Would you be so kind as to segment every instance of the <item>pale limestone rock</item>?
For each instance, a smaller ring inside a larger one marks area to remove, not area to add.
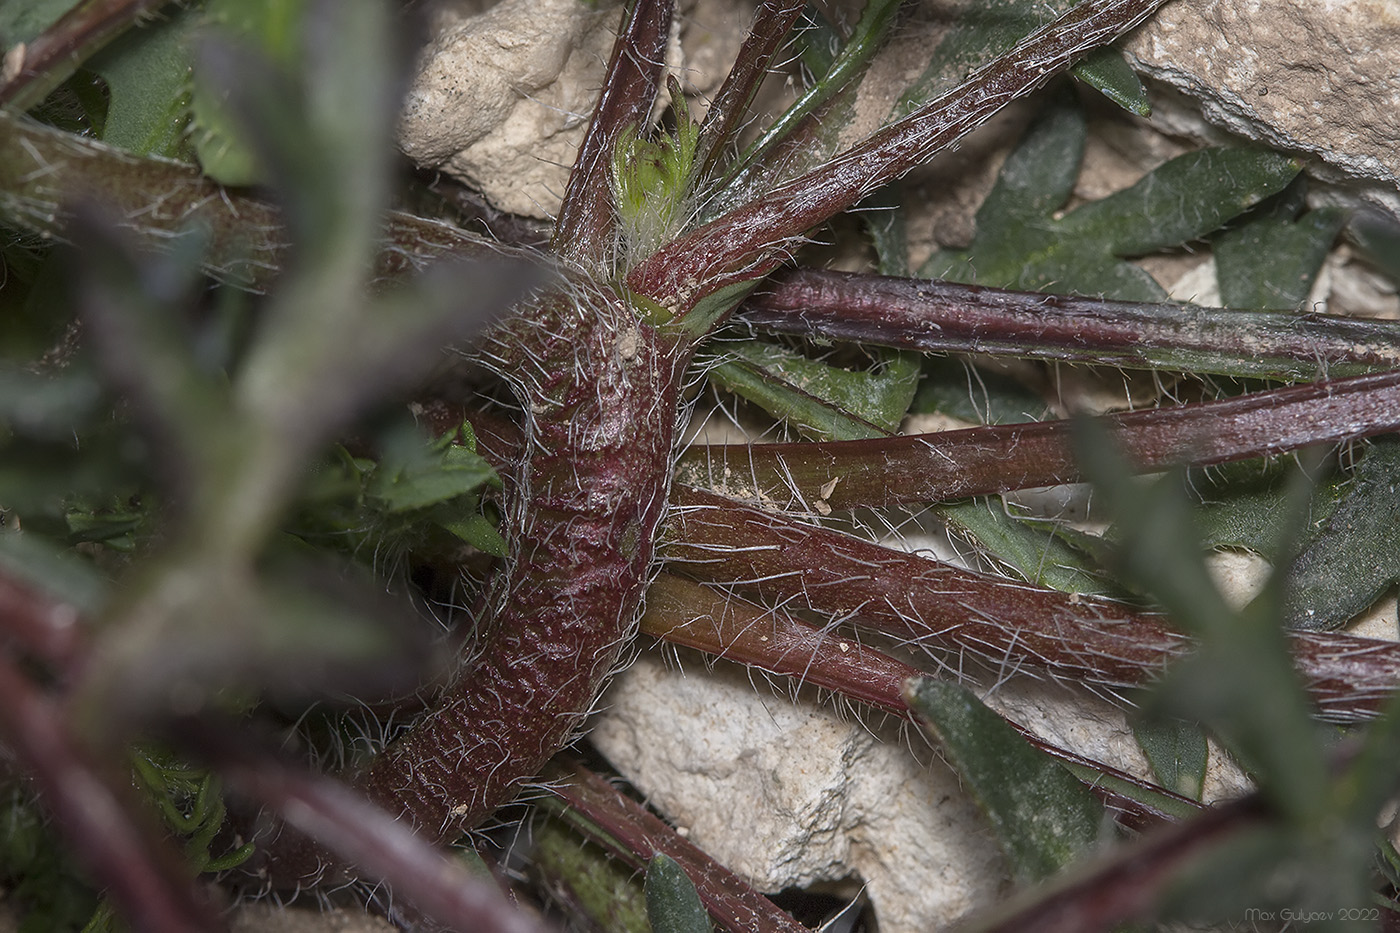
[[[1340,176],[1362,183],[1367,197],[1400,211],[1400,97],[1400,9],[1390,0],[1289,0],[1177,0],[1168,4],[1125,44],[1138,69],[1195,99],[1206,119],[1234,134],[1278,148],[1311,154]],[[1193,128],[1169,106],[1159,108],[1153,122],[1174,121],[1183,131]]]
[[[872,729],[804,696],[798,703],[753,683],[745,672],[724,664],[709,672],[687,654],[697,668],[683,672],[646,653],[637,664],[616,678],[604,699],[607,710],[591,732],[592,742],[698,845],[763,891],[848,879],[864,881],[885,933],[942,928],[974,908],[992,902],[1006,886],[1006,869],[995,842],[954,775],[915,737],[921,762],[892,729]]]
[[[614,3],[584,4],[574,0],[508,0],[476,16],[455,15],[449,7],[438,10],[435,38],[424,52],[405,105],[399,131],[402,150],[420,166],[440,168],[482,191],[499,210],[541,218],[552,217],[557,210],[613,44],[618,8]]]

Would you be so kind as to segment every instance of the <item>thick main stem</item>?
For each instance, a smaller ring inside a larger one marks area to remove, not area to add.
[[[479,822],[539,770],[581,724],[634,624],[651,563],[656,533],[666,505],[680,381],[690,355],[690,343],[675,333],[645,324],[614,294],[598,291],[550,295],[535,312],[506,327],[481,353],[514,381],[533,416],[510,507],[511,552],[488,597],[480,654],[458,672],[430,715],[376,761],[361,783],[376,802],[403,815],[431,839],[446,840]]]

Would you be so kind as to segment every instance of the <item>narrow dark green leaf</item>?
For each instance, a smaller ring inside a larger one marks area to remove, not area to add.
[[[904,198],[903,186],[896,182],[882,189],[866,199],[855,209],[860,215],[869,233],[877,255],[879,274],[891,276],[909,276],[909,248],[907,232],[907,218],[903,208]]]
[[[1013,569],[1030,582],[1066,592],[1094,595],[1119,595],[1119,590],[1103,577],[1082,552],[1063,541],[1048,523],[1020,520],[1008,514],[1006,503],[997,496],[937,504],[934,509],[938,517],[956,531],[968,536],[998,561]]]
[[[497,558],[504,558],[507,554],[507,545],[504,539],[493,523],[477,510],[474,502],[470,510],[464,509],[449,515],[435,514],[434,521],[437,525],[478,550]]]
[[[645,882],[647,913],[653,933],[710,933],[711,929],[709,919],[693,883],[678,863],[667,855],[659,853],[648,864]]]
[[[1081,107],[1062,87],[1061,92],[1048,100],[1046,108],[1030,126],[1019,144],[1006,158],[993,188],[977,212],[978,239],[995,242],[1015,235],[1018,227],[1027,222],[1042,222],[1060,208],[1069,199],[1078,176],[1087,136],[1087,123]]]
[[[1121,52],[1110,46],[1095,51],[1072,71],[1074,76],[1100,92],[1111,101],[1132,114],[1142,117],[1150,116],[1151,108],[1144,86]]]
[[[1297,310],[1307,298],[1331,246],[1348,218],[1345,209],[1324,208],[1304,213],[1306,189],[1301,178],[1282,193],[1257,206],[1211,239],[1223,306],[1236,308]]]
[[[972,694],[960,685],[924,678],[906,685],[906,698],[988,818],[1017,878],[1025,884],[1049,877],[1092,850],[1099,841],[1104,822],[1103,805],[1067,769],[1035,748]]]
[[[1400,580],[1400,441],[1392,436],[1373,441],[1354,470],[1345,493],[1329,516],[1318,526],[1290,567],[1284,604],[1284,622],[1290,626],[1307,630],[1333,630],[1343,625]]]
[[[976,66],[1006,52],[1034,29],[1066,11],[1072,4],[1072,0],[994,0],[990,2],[964,5],[958,10],[958,16],[931,54],[923,72],[904,93],[891,114],[896,117],[904,115],[960,80]]]
[[[1009,158],[995,186],[977,213],[977,235],[967,250],[936,253],[919,269],[922,276],[1004,287],[1101,296],[1138,301],[1159,301],[1165,292],[1145,271],[1123,259],[1175,246],[1206,235],[1249,206],[1283,189],[1298,174],[1299,163],[1275,153],[1240,149],[1207,149],[1170,160],[1129,188],[1061,215],[1055,214],[1069,195],[1078,171],[1084,136],[1083,118],[1070,101],[1064,100],[1032,127]]]
[[[1189,153],[1169,161],[1127,189],[1081,207],[1067,215],[1059,226],[1061,234],[1089,239],[1118,256],[1142,255],[1204,236],[1251,205],[1280,191],[1297,176],[1302,164],[1288,156],[1258,149],[1212,148]]]
[[[567,914],[586,917],[598,930],[620,933],[651,933],[641,881],[629,865],[619,860],[561,819],[545,816],[532,827],[530,868],[533,875],[540,877]]]
[[[868,370],[852,370],[822,362],[773,344],[752,341],[727,345],[726,350],[749,368],[724,364],[711,372],[711,378],[775,414],[825,439],[848,439],[895,431],[907,411],[917,385],[918,371],[910,365],[913,358],[891,353],[885,361]]]
[[[1290,482],[1297,468],[1293,462],[1285,460],[1252,460],[1191,471],[1188,484],[1200,502],[1196,512],[1196,524],[1203,546],[1209,548],[1243,548],[1275,561],[1297,533],[1299,522],[1290,493]],[[1332,475],[1319,475],[1314,493],[1309,501],[1306,519],[1307,534],[1325,522],[1345,493],[1346,474],[1334,471]]]
[[[850,118],[853,89],[895,22],[902,0],[869,0],[854,32],[816,82],[737,158],[718,187],[722,189],[750,191],[760,178],[769,183],[804,170],[833,151],[840,133]],[[716,211],[738,200],[723,193],[710,211]],[[799,132],[805,137],[800,148],[788,145]],[[781,152],[781,159],[772,158]]]
[[[451,444],[449,435],[427,446],[411,435],[388,445],[385,456],[371,476],[366,491],[390,514],[419,509],[478,491],[487,485],[500,486],[499,477],[484,458],[462,446]]]
[[[972,423],[989,424],[1009,424],[1043,419],[1048,413],[1045,401],[1022,383],[994,370],[988,371],[958,357],[930,357],[924,361],[923,376],[911,406],[911,413],[924,414],[937,412]]]
[[[1068,0],[996,0],[992,2],[962,6],[956,19],[930,56],[923,73],[904,93],[893,112],[893,116],[901,116],[948,87],[977,65],[1007,51],[1032,31],[1067,10],[1073,4]],[[1120,52],[1106,46],[1092,53],[1071,71],[1076,78],[1099,91],[1114,103],[1139,116],[1151,113],[1144,88]]]
[[[1400,220],[1377,209],[1359,211],[1348,227],[1348,233],[1367,259],[1388,276],[1392,282],[1400,282]]]
[[[1177,719],[1142,719],[1132,724],[1135,738],[1151,765],[1159,783],[1164,787],[1192,799],[1200,799],[1207,765],[1208,747],[1205,734],[1200,725]]]
[[[139,154],[178,158],[184,156],[190,143],[191,98],[192,92],[190,43],[202,17],[196,8],[184,8],[127,32],[91,59],[87,67],[106,80],[110,101],[102,136],[103,141]]]

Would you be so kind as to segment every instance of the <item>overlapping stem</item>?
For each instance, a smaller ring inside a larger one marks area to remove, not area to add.
[[[805,5],[805,0],[764,0],[755,12],[752,26],[732,69],[711,103],[702,126],[696,160],[701,178],[707,177],[713,165],[738,132],[753,100],[765,78],[774,55],[788,35]]]
[[[834,531],[804,524],[779,514],[745,507],[713,494],[678,485],[663,555],[686,575],[756,593],[764,602],[794,606],[875,630],[926,648],[972,655],[1011,671],[1024,669],[1113,691],[1149,683],[1192,649],[1193,641],[1168,627],[1163,616],[1104,599],[1068,594],[970,571]],[[1372,717],[1400,681],[1400,644],[1344,635],[1300,633],[1292,637],[1295,660],[1322,718],[1342,722]]]
[[[1343,375],[1400,367],[1400,330],[1395,323],[1325,315],[1203,308],[1170,304],[1150,304],[1017,291],[948,282],[803,269],[789,272],[769,282],[740,308],[739,318],[767,331],[933,352],[966,352],[1071,362],[1289,380]]]
[[[566,816],[624,861],[640,869],[654,853],[666,854],[678,863],[695,884],[703,904],[724,930],[738,933],[804,933],[807,929],[641,806],[612,788],[602,777],[576,764],[572,769],[549,773],[551,792],[566,806]]]
[[[809,511],[817,500],[834,509],[912,504],[1080,481],[1082,477],[1072,449],[1073,422],[1064,420],[978,427],[920,435],[831,442],[697,447],[685,452],[677,466],[681,482],[714,482],[741,495],[765,496],[776,502],[793,501]],[[1263,391],[1220,400],[1107,416],[1099,421],[1140,472],[1153,472],[1184,464],[1200,466],[1275,454],[1315,444],[1324,444],[1400,430],[1400,370]]]
[[[1145,20],[1163,0],[1109,0],[1081,3],[1031,35],[1010,52],[977,69],[965,82],[870,136],[823,165],[674,240],[630,272],[628,287],[677,313],[686,313],[701,297],[771,270],[783,259],[794,240],[888,182],[915,168],[984,122],[1005,105],[1029,93],[1094,49],[1111,41]]]
[[[452,930],[488,930],[492,933],[547,933],[546,924],[516,908],[490,881],[471,874],[458,862],[427,845],[402,824],[333,777],[313,774],[283,762],[238,732],[234,725],[191,720],[176,723],[172,728],[181,745],[217,765],[231,789],[273,808],[299,831],[315,839],[368,875],[391,885],[396,897],[405,899],[417,912]]]
[[[103,212],[147,247],[159,247],[187,233],[205,238],[204,266],[212,275],[256,291],[265,288],[282,269],[290,248],[279,211],[264,200],[214,184],[191,165],[157,158],[138,157],[96,141],[63,132],[0,109],[0,215],[6,222],[40,235],[65,237],[71,227],[73,206],[82,203],[100,205]],[[376,273],[383,278],[404,275],[446,257],[522,256],[523,252],[474,236],[451,225],[392,211],[386,217]]]
[[[793,678],[797,682],[834,691],[841,696],[908,719],[913,716],[903,695],[906,682],[924,673],[874,648],[806,624],[782,608],[763,608],[733,595],[663,572],[651,583],[641,630],[664,640],[751,667]],[[1139,830],[1197,810],[1200,805],[1105,765],[1044,742],[1012,723],[1028,742],[1073,768],[1125,824]],[[1139,791],[1134,798],[1115,788],[1127,788]]]
[[[126,786],[89,758],[59,702],[44,694],[10,657],[0,652],[0,738],[33,778],[41,800],[83,864],[136,928],[157,933],[197,933],[221,928],[213,909],[194,893],[179,853],[138,818],[140,810]]]
[[[69,77],[82,61],[120,34],[137,19],[162,7],[171,0],[84,0],[74,5],[53,25],[31,43],[0,51],[7,54],[5,65],[6,80],[0,84],[0,104],[21,112],[38,105],[47,94]]]
[[[636,129],[645,123],[659,88],[674,5],[672,0],[632,0],[613,50],[602,91],[574,165],[556,222],[552,246],[561,256],[574,262],[595,263],[611,253],[616,220],[609,181],[618,141],[629,128]]]

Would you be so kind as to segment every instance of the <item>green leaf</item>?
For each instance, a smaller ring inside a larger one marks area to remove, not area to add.
[[[1348,212],[1338,208],[1324,208],[1304,213],[1306,188],[1301,178],[1282,193],[1257,206],[1212,239],[1223,305],[1232,308],[1296,310],[1304,303],[1331,248],[1348,217]]]
[[[775,415],[791,421],[798,429],[822,439],[852,439],[896,431],[913,398],[918,379],[917,357],[906,354],[887,354],[870,369],[853,370],[812,359],[792,350],[758,340],[724,345],[726,354],[739,359],[741,365],[722,364],[710,374],[716,381]]]
[[[384,457],[371,475],[366,491],[389,514],[412,511],[476,492],[487,486],[500,486],[499,477],[483,457],[465,448],[451,443],[452,434],[448,434],[429,445],[413,443],[403,436],[388,446]]]
[[[1279,582],[1275,579],[1245,612],[1233,612],[1217,589],[1206,568],[1179,471],[1148,484],[1135,479],[1100,427],[1087,420],[1081,422],[1075,440],[1076,454],[1099,499],[1116,518],[1121,543],[1120,570],[1167,609],[1175,625],[1201,640],[1197,653],[1178,663],[1145,703],[1149,713],[1205,723],[1256,778],[1263,793],[1284,812],[1301,822],[1315,822],[1326,805],[1327,771],[1319,734],[1278,620]]]
[[[1102,803],[1068,770],[1027,743],[1021,735],[962,686],[922,677],[905,685],[907,699],[990,822],[1017,878],[1024,884],[1047,878],[1094,849],[1099,841],[1105,818]]]
[[[1045,400],[1021,382],[994,370],[985,370],[966,360],[950,357],[930,357],[923,363],[923,375],[910,409],[911,413],[920,414],[940,413],[969,422],[984,424],[1001,424],[1040,420],[1048,415]]]
[[[1374,208],[1357,212],[1348,227],[1348,234],[1367,259],[1390,278],[1392,283],[1400,282],[1400,221],[1389,214]]]
[[[107,583],[90,564],[80,559],[67,549],[61,548],[33,533],[23,533],[0,525],[0,566],[5,573],[55,595],[89,616],[100,609],[107,595]]]
[[[1008,51],[1034,30],[1067,11],[1073,4],[1073,0],[989,0],[980,3],[960,5],[957,17],[931,55],[922,74],[904,93],[892,113],[893,118],[902,116],[960,80],[976,66]],[[1092,53],[1071,71],[1075,77],[1104,94],[1108,99],[1134,114],[1144,117],[1150,113],[1145,90],[1121,53],[1108,46]]]
[[[70,9],[78,5],[77,0],[27,0],[23,2],[12,0],[0,5],[0,47],[7,51],[17,43],[28,43],[52,25]]]
[[[693,883],[679,864],[667,855],[659,853],[648,864],[645,882],[647,915],[654,933],[710,933],[711,928],[708,915],[703,906]]]
[[[1277,560],[1296,535],[1299,521],[1289,487],[1297,467],[1290,461],[1256,459],[1189,471],[1189,485],[1200,502],[1195,514],[1202,545],[1208,548],[1245,548],[1270,560]],[[1327,520],[1344,493],[1345,475],[1339,473],[1319,480],[1309,501],[1307,520],[1309,528]]]
[[[582,915],[591,921],[594,929],[616,933],[651,933],[642,881],[630,867],[563,820],[550,816],[537,819],[532,831],[531,867],[558,898],[563,909],[570,915]]]
[[[1093,52],[1073,70],[1074,76],[1100,92],[1111,101],[1130,113],[1140,117],[1151,116],[1151,108],[1144,86],[1121,52],[1109,45]]]
[[[896,22],[902,0],[869,0],[851,36],[812,85],[731,164],[717,186],[717,195],[705,211],[710,218],[742,201],[741,195],[754,193],[812,166],[835,150],[839,136],[854,114],[854,97],[858,81]],[[839,41],[833,31],[822,31],[817,42]],[[814,47],[811,61],[825,57]]]
[[[933,254],[920,270],[920,275],[1005,287],[1107,296],[1125,300],[1162,300],[1165,291],[1142,270],[1123,259],[1172,247],[1206,235],[1249,206],[1281,190],[1299,173],[1298,162],[1272,152],[1223,148],[1200,150],[1167,162],[1129,188],[1061,215],[1056,213],[1070,192],[1077,171],[1085,133],[1083,117],[1068,101],[1060,101],[1031,126],[977,214],[977,234],[967,250]]]
[[[1199,724],[1177,719],[1141,719],[1133,723],[1133,732],[1140,747],[1147,757],[1159,784],[1168,789],[1192,799],[1200,799],[1208,758],[1208,747],[1205,734]]]
[[[1373,441],[1355,468],[1345,494],[1326,518],[1318,524],[1289,569],[1283,608],[1286,625],[1308,630],[1331,630],[1340,627],[1371,604],[1400,579],[1400,493],[1400,439],[1391,436]]]
[[[1028,581],[1066,592],[1099,595],[1119,595],[1119,590],[1103,577],[1081,550],[1073,547],[1061,538],[1051,523],[1017,519],[1009,514],[1005,503],[999,496],[937,504],[935,511],[939,518],[956,531],[968,536],[999,561],[1018,572]]]
[[[1281,190],[1296,177],[1302,165],[1290,157],[1264,150],[1229,148],[1207,148],[1172,159],[1130,187],[1068,213],[1059,226],[1061,232],[1097,243],[1115,256],[1137,256],[1181,244],[1207,234],[1258,201]]]
[[[237,86],[237,77],[226,69],[202,67],[196,70],[191,102],[196,129],[194,144],[205,173],[228,186],[268,182],[268,165],[250,126],[239,112],[239,95],[247,94]],[[210,0],[206,6],[207,19],[227,37],[262,56],[267,69],[279,71],[295,64],[307,4],[305,0]],[[264,75],[258,79],[265,83],[270,76]]]
[[[437,525],[478,550],[497,558],[504,558],[507,554],[507,544],[494,524],[479,512],[475,511],[473,502],[473,510],[469,511],[463,510],[466,514],[435,515],[434,520]]]
[[[110,101],[102,136],[103,141],[138,154],[177,158],[192,156],[188,151],[192,95],[190,41],[202,18],[195,8],[184,8],[130,30],[88,61],[87,68],[101,76],[107,83]]]

